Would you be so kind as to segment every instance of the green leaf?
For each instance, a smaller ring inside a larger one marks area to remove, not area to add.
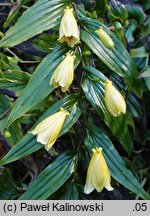
[[[104,17],[105,13],[108,9],[108,0],[97,0],[96,3],[96,8],[98,15],[101,15],[99,16]]]
[[[14,70],[21,70],[21,68],[17,65],[18,61],[19,60],[15,57],[12,57],[4,55],[5,54],[0,53],[0,70],[7,70],[5,69],[9,70],[7,69]]]
[[[4,112],[4,116],[3,114],[2,119],[0,117],[0,133],[3,134],[5,130],[6,126],[5,128],[6,124],[7,118],[5,115],[7,114],[7,110],[5,114]]]
[[[0,42],[0,47],[11,47],[23,42],[32,37],[42,32],[50,29],[54,27],[59,24],[60,20],[61,17],[66,6],[68,2],[67,0],[54,0],[56,1],[50,0],[39,0],[31,7],[20,17],[15,25],[7,31],[6,35],[4,36]]]
[[[145,70],[140,74],[139,78],[144,78],[146,85],[149,91],[150,91],[150,67],[148,66],[146,66]]]
[[[21,127],[20,120],[16,120],[10,127],[9,129],[10,135],[11,136],[7,139],[8,141],[9,144],[10,142],[10,146],[13,147],[20,139],[21,141],[21,139],[23,136],[22,128]]]
[[[8,113],[9,109],[10,98],[7,96],[3,94],[0,94],[0,119],[1,119]]]
[[[63,56],[67,50],[67,48],[63,46],[57,46],[52,53],[46,56],[36,69],[28,83],[22,92],[22,93],[15,103],[14,107],[9,117],[7,122],[8,126],[18,118],[30,110],[37,105],[53,91],[53,86],[49,84],[52,75],[54,71],[54,70],[61,61]]]
[[[150,77],[146,77],[148,78],[145,78],[145,82],[149,91],[150,91]]]
[[[128,4],[128,0],[127,2],[119,1],[110,1],[111,8],[110,13],[110,18],[113,20],[118,19],[118,21],[121,20],[121,22],[125,21],[128,17],[128,19],[132,19],[136,20],[139,25],[141,25],[144,21],[146,17],[146,15],[143,10],[141,6],[139,4],[135,4],[130,2]]]
[[[75,160],[76,158],[74,153],[70,152],[65,152],[67,153],[63,153],[56,159],[43,171],[41,173],[34,182],[30,185],[28,189],[19,199],[20,200],[45,200],[62,186],[72,174],[74,172]]]
[[[127,101],[128,110],[129,110],[133,117],[138,118],[140,119],[142,115],[142,109],[140,101],[135,97],[135,95],[130,94]]]
[[[113,71],[123,77],[124,77],[130,88],[139,96],[141,96],[142,91],[141,84],[140,80],[137,79],[138,75],[138,72],[136,67],[134,63],[129,54],[125,48],[123,44],[106,26],[100,22],[96,20],[88,18],[83,18],[79,21],[86,27],[86,30],[82,29],[81,30],[81,38],[102,61]],[[100,40],[97,35],[94,31],[100,27],[98,26],[103,26],[104,29],[109,35],[112,39],[114,43],[114,49],[111,50],[105,47],[103,43]]]
[[[71,184],[69,189],[66,194],[65,199],[66,200],[79,200],[79,196],[78,191],[76,185],[77,184]]]
[[[87,1],[88,0],[80,0],[80,4],[83,5],[84,5],[85,9],[88,10],[89,10],[95,6],[95,1],[91,0]]]
[[[148,55],[148,53],[145,47],[143,46],[133,49],[130,50],[131,54],[131,57],[134,58],[138,58],[147,57]]]
[[[22,6],[26,3],[30,1],[31,0],[16,0],[12,5],[11,9],[8,15],[7,19],[3,25],[4,28],[7,28],[16,18],[18,14],[19,10],[21,7]]]
[[[12,175],[9,169],[7,168],[2,171],[0,169],[0,199],[3,200],[14,200],[18,198],[21,194],[21,193],[23,190],[23,185],[19,184],[16,184],[12,177]]]
[[[110,7],[109,16],[110,20],[114,21],[118,20],[116,21],[121,21],[121,23],[123,23],[127,20],[128,16],[128,12],[124,4],[121,4],[121,3],[117,1],[118,2],[114,1],[110,1]]]
[[[130,24],[128,26],[127,30],[125,31],[125,35],[128,42],[129,43],[134,41],[134,36],[133,36],[135,31],[137,27],[137,22],[135,20],[131,20]]]
[[[150,198],[149,194],[145,192],[141,185],[139,184],[137,180],[131,172],[127,169],[125,164],[124,162],[114,147],[111,141],[110,140],[101,129],[99,129],[93,125],[91,125],[87,131],[87,135],[85,139],[85,144],[89,152],[91,153],[91,149],[94,148],[98,147],[102,147],[104,156],[107,162],[112,177],[121,184],[139,196],[144,199],[150,199]]]
[[[143,10],[141,6],[137,4],[133,4],[129,3],[130,4],[126,4],[126,6],[129,16],[130,19],[135,19],[137,21],[138,25],[141,25],[144,21],[146,17],[146,15]]]
[[[81,115],[81,111],[78,105],[78,102],[75,102],[75,103],[71,109],[70,115],[68,115],[63,126],[62,131],[61,131],[59,136],[60,136],[68,132],[71,127],[73,126],[80,116]]]
[[[147,36],[149,33],[150,35],[150,17],[147,17],[147,18],[144,23],[145,24],[141,26],[142,28],[141,29],[141,33],[142,37]],[[150,5],[150,4],[149,3],[149,5]]]
[[[30,78],[30,74],[29,73],[18,70],[7,70],[9,71],[1,72],[0,75],[0,85],[2,88],[6,88],[13,91],[18,94],[20,94],[21,90],[25,87],[28,82]]]
[[[140,78],[146,78],[150,77],[150,67],[148,67],[144,70],[145,71],[141,73],[139,77]]]
[[[84,79],[82,86],[84,92],[86,97],[92,105],[94,107],[105,123],[120,142],[125,150],[130,154],[132,148],[132,144],[130,136],[127,125],[126,116],[127,115],[122,115],[118,117],[113,117],[108,111],[105,105],[104,98],[104,83],[107,79],[101,72],[92,67],[86,67],[83,69],[87,72],[87,76]]]
[[[35,128],[37,124],[49,116],[58,111],[62,107],[65,109],[69,110],[72,109],[71,113],[67,117],[63,126],[61,132],[59,136],[62,136],[63,134],[68,132],[73,125],[78,119],[81,113],[81,112],[76,103],[76,102],[78,95],[76,94],[72,95],[69,95],[53,104],[38,120],[33,126],[31,129],[31,130]],[[39,143],[37,143],[36,138],[35,136],[30,133],[27,133],[12,149],[8,152],[0,162],[1,166],[2,165],[15,161],[33,153],[34,152],[44,147],[43,146],[43,145]]]
[[[43,52],[49,53],[50,50],[56,46],[58,41],[58,37],[57,34],[42,33],[41,35],[40,33],[39,37],[36,37],[36,38],[32,40],[32,45],[37,49]]]

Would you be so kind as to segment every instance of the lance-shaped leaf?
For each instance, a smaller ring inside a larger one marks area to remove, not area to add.
[[[137,21],[138,25],[141,25],[144,21],[146,19],[146,15],[143,9],[140,5],[136,4],[127,3],[129,4],[125,4],[125,6],[127,9],[129,16],[130,19],[135,19]]]
[[[53,71],[61,61],[63,56],[65,53],[67,48],[63,46],[57,46],[52,53],[46,56],[36,69],[32,76],[31,77],[28,83],[22,92],[22,93],[15,103],[12,112],[11,112],[7,122],[8,126],[18,118],[22,115],[27,112],[34,107],[50,94],[53,90],[53,86],[49,84]]]
[[[59,135],[60,136],[69,131],[69,130],[74,124],[78,119],[81,113],[80,108],[79,110],[78,105],[76,102],[78,95],[74,94],[76,95],[70,95],[58,101],[47,110],[38,120],[33,126],[31,130],[35,128],[37,126],[36,125],[49,116],[59,111],[61,107],[70,111],[70,115],[67,116],[65,122]],[[33,153],[34,152],[44,147],[45,146],[41,144],[36,141],[36,137],[32,134],[31,133],[27,133],[12,149],[8,152],[0,162],[0,165],[2,165],[15,161]]]
[[[126,121],[126,115],[122,115],[117,117],[113,117],[108,111],[105,105],[104,98],[104,82],[108,79],[101,72],[97,70],[92,67],[85,67],[84,70],[87,71],[87,75],[84,79],[82,86],[84,92],[86,97],[92,105],[96,110],[106,124],[110,129],[112,132],[120,142],[125,150],[130,154],[132,148],[132,144]]]
[[[1,88],[6,88],[13,91],[15,93],[20,94],[20,93],[25,86],[26,86],[28,81],[29,81],[30,77],[31,77],[29,73],[19,70],[7,70],[9,71],[1,72],[0,77],[0,84]]]
[[[12,5],[11,9],[8,15],[7,19],[3,25],[4,28],[8,28],[6,27],[10,26],[11,23],[17,18],[19,11],[20,8],[24,5],[30,1],[31,0],[16,0]]]
[[[69,183],[71,184],[67,184],[67,187],[69,187],[65,189],[67,189],[64,196],[61,198],[64,200],[79,200],[79,194],[76,184],[73,182]]]
[[[6,55],[2,53],[0,53],[0,70],[5,70],[3,71],[10,70],[21,70],[21,68],[17,65],[18,63],[18,59],[17,61],[16,57],[11,57]]]
[[[72,174],[74,171],[75,163],[76,159],[76,155],[72,152],[66,152],[64,153],[63,153],[58,157],[45,169],[44,169],[34,182],[30,185],[28,189],[19,199],[20,200],[44,200],[46,199],[62,186]]]
[[[150,199],[150,197],[148,193],[146,193],[140,184],[132,173],[132,172],[127,169],[125,164],[124,162],[114,147],[111,141],[101,129],[99,129],[93,125],[90,125],[89,130],[87,130],[87,135],[84,141],[87,148],[90,153],[92,148],[101,147],[102,147],[104,156],[107,162],[108,166],[110,170],[111,175],[114,179],[133,192],[139,196],[144,199]]]
[[[0,42],[0,47],[11,47],[23,42],[32,37],[42,32],[50,29],[54,27],[59,24],[61,16],[63,15],[63,11],[66,6],[68,2],[67,0],[54,0],[56,1],[50,0],[39,0],[31,7],[20,17],[15,25],[11,28],[8,31],[5,35]]]
[[[116,20],[120,21],[121,20],[122,22],[127,19],[127,18],[131,20],[131,19],[135,19],[137,21],[138,25],[141,25],[144,21],[146,17],[146,13],[145,15],[143,8],[138,4],[133,3],[129,1],[121,1],[111,0],[109,1],[110,9],[110,18],[115,21]]]
[[[110,20],[114,22],[114,21],[119,20],[117,21],[121,21],[121,23],[125,22],[125,21],[128,17],[128,12],[124,4],[123,5],[120,1],[116,1],[112,0],[108,3],[110,3],[110,7],[109,16]]]
[[[93,20],[89,18],[83,18],[79,21],[86,27],[86,30],[82,29],[81,30],[81,38],[90,48],[111,70],[123,77],[124,77],[129,86],[136,94],[140,96],[142,91],[141,87],[141,83],[137,78],[139,74],[135,65],[129,54],[125,48],[123,44],[105,25],[100,22],[96,20]],[[110,49],[106,48],[104,44],[101,41],[98,36],[95,32],[95,30],[99,28],[101,26],[103,26],[103,28],[111,38],[113,41],[114,45],[114,49]]]

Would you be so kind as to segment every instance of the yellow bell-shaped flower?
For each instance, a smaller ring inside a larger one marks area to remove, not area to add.
[[[70,54],[71,53],[67,53],[65,58],[63,60],[58,66],[52,76],[51,81],[50,79],[50,84],[51,84],[56,88],[60,86],[62,91],[63,92],[67,91],[71,84],[73,80],[74,76],[74,64],[75,56]]]
[[[119,116],[121,113],[125,114],[126,112],[126,105],[125,101],[123,97],[117,89],[113,86],[111,81],[106,81],[104,88],[105,86],[105,94],[104,98],[106,107],[109,112],[115,117]]]
[[[46,149],[49,150],[55,142],[61,130],[67,115],[70,114],[62,108],[61,107],[60,111],[50,116],[38,124],[33,131],[31,131],[32,134],[37,135],[37,142],[41,142],[39,143],[44,144]]]
[[[61,20],[59,31],[59,39],[60,43],[66,42],[69,47],[74,47],[75,44],[79,43],[80,38],[79,37],[79,31],[76,19],[75,18],[73,13],[73,9],[68,7],[66,7],[65,11],[64,9],[64,14]]]
[[[99,149],[92,149],[93,153],[88,169],[87,174],[85,187],[84,185],[84,193],[88,194],[92,192],[95,188],[97,191],[98,192],[100,192],[105,188],[109,191],[113,190],[110,183],[111,179],[110,173],[107,165],[102,153],[102,148],[97,148]]]
[[[99,38],[106,48],[107,47],[109,49],[114,49],[114,43],[110,36],[109,36],[105,30],[104,31],[102,26],[100,26],[99,29],[98,29],[95,31],[97,34]]]

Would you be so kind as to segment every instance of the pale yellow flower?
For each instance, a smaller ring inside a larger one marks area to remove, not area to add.
[[[125,101],[123,97],[117,89],[113,86],[111,81],[106,81],[105,86],[105,94],[104,98],[106,107],[109,112],[115,117],[119,116],[121,113],[125,114],[126,112],[126,105]]]
[[[74,76],[74,64],[75,56],[70,54],[71,53],[67,53],[65,58],[63,60],[58,66],[52,76],[51,81],[50,79],[50,84],[51,84],[56,88],[60,86],[62,91],[64,92],[67,91],[71,84],[73,80]]]
[[[37,135],[37,142],[41,142],[39,143],[44,144],[46,149],[49,150],[55,142],[61,130],[67,115],[70,114],[62,108],[61,108],[59,112],[57,112],[54,114],[48,117],[37,125],[33,131],[31,131],[32,134]]]
[[[113,190],[110,183],[111,179],[110,173],[107,165],[102,153],[102,148],[99,147],[98,149],[92,149],[93,153],[88,169],[87,173],[86,182],[84,189],[84,193],[88,194],[92,192],[95,188],[97,191],[98,192],[100,192],[105,188],[109,191]]]
[[[64,14],[61,20],[59,31],[59,39],[60,43],[66,42],[69,47],[74,47],[75,44],[79,43],[80,38],[79,37],[79,31],[76,19],[75,18],[73,13],[73,9],[68,7],[66,7],[65,11],[64,9]]]
[[[104,31],[102,26],[100,26],[99,29],[98,29],[95,31],[97,34],[99,38],[106,48],[107,47],[109,49],[114,49],[114,43],[110,36],[109,36],[105,30]]]

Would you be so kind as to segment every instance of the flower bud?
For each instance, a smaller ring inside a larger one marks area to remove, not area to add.
[[[99,38],[106,48],[107,47],[109,49],[114,49],[114,45],[113,41],[110,36],[109,36],[105,30],[104,31],[102,26],[100,26],[99,29],[98,29],[95,31],[97,34]]]
[[[5,130],[4,135],[5,138],[10,138],[11,137],[11,133],[7,130]]]
[[[59,31],[59,39],[60,43],[66,42],[69,47],[75,47],[73,46],[77,43],[79,43],[79,31],[76,19],[75,18],[73,13],[73,9],[68,7],[66,7],[65,11],[64,9],[64,14],[61,20]]]
[[[31,131],[32,134],[37,135],[37,142],[41,142],[40,143],[45,145],[46,150],[49,150],[55,142],[58,137],[63,125],[66,118],[69,113],[62,108],[61,108],[59,112],[57,112],[54,114],[48,117],[37,125],[33,131]]]
[[[105,86],[105,94],[104,98],[106,107],[109,112],[115,117],[119,116],[121,113],[125,114],[126,112],[126,105],[125,101],[123,97],[117,89],[113,86],[111,81],[106,81],[104,88]]]
[[[75,56],[70,54],[71,53],[67,53],[65,58],[63,60],[58,66],[54,72],[50,81],[50,85],[51,84],[56,88],[60,86],[62,91],[63,92],[67,91],[71,84],[73,80],[74,76],[74,64]]]
[[[111,182],[111,178],[109,170],[106,162],[103,156],[102,152],[102,148],[97,148],[99,149],[92,149],[93,153],[88,169],[87,173],[86,182],[84,189],[84,193],[88,194],[92,192],[94,189],[94,188],[98,191],[96,192],[100,192],[105,188],[109,191],[113,190],[110,183]]]

